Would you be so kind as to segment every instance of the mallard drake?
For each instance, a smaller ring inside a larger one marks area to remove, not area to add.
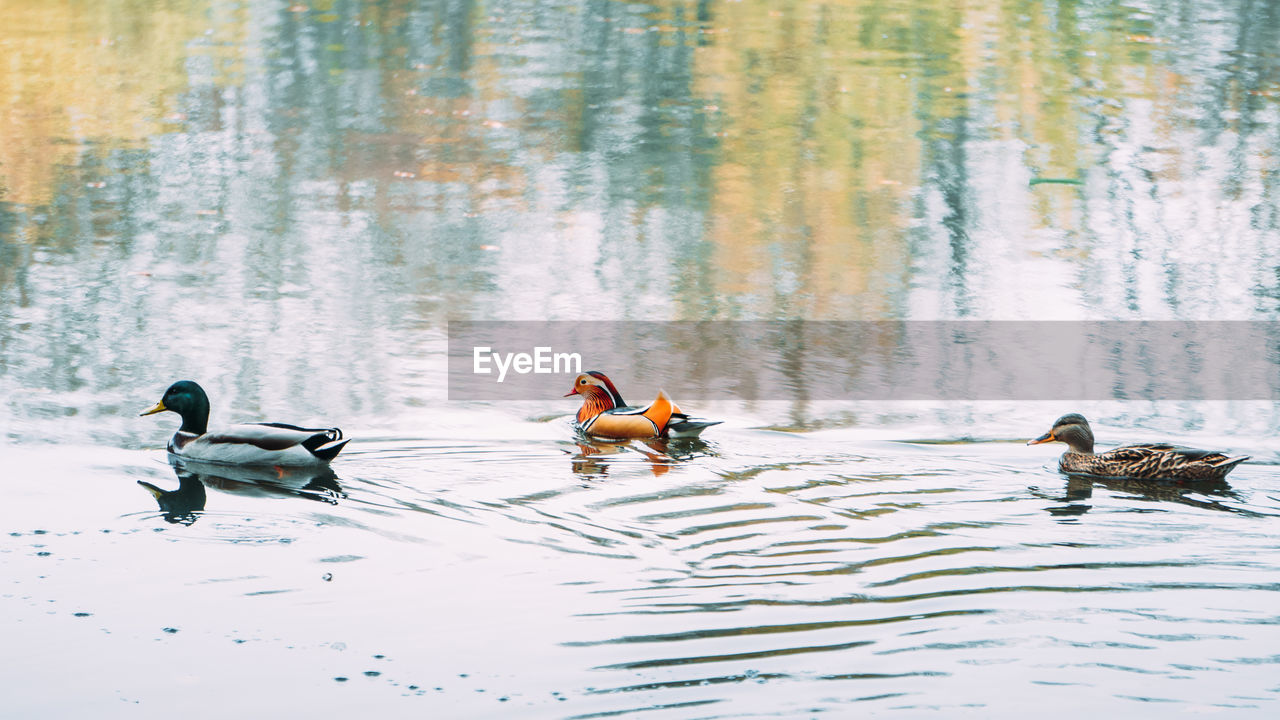
[[[1138,444],[1125,446],[1100,453],[1094,453],[1094,438],[1088,422],[1082,415],[1073,413],[1060,417],[1044,435],[1029,441],[1028,445],[1056,442],[1066,443],[1070,448],[1060,457],[1059,468],[1063,473],[1088,475],[1106,478],[1121,478],[1145,480],[1161,479],[1183,481],[1221,481],[1236,465],[1250,458],[1246,456],[1232,458],[1218,451],[1209,451],[1164,444]]]
[[[576,377],[572,389],[564,396],[583,395],[583,403],[576,416],[577,427],[584,434],[597,437],[621,439],[638,439],[659,437],[672,438],[696,438],[705,428],[721,422],[693,419],[685,414],[660,390],[654,402],[645,407],[629,407],[610,379],[599,371],[589,371]]]
[[[196,382],[184,380],[172,384],[155,406],[140,414],[144,416],[166,411],[178,413],[182,419],[181,426],[168,443],[169,452],[182,457],[207,462],[240,465],[283,466],[300,466],[324,464],[332,460],[349,440],[338,428],[305,428],[279,423],[246,423],[233,425],[209,431],[207,427],[210,407],[206,393]]]

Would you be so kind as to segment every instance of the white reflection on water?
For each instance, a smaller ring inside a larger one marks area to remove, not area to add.
[[[177,1],[61,14],[47,3],[15,3],[0,35],[12,59],[0,73],[0,419],[5,617],[0,641],[18,661],[0,688],[14,716],[171,715],[176,707],[286,715],[311,710],[488,717],[514,709],[546,717],[803,715],[811,711],[1163,714],[1244,708],[1275,712],[1276,411],[1272,403],[824,404],[801,366],[791,401],[697,408],[727,420],[697,452],[575,444],[559,403],[464,405],[444,401],[447,319],[1273,319],[1277,309],[1275,52],[1280,27],[1274,4],[1070,5],[1047,11],[923,2],[774,6],[756,3],[454,2],[407,8],[395,3],[190,3]],[[209,388],[216,418],[336,423],[356,439],[321,487],[204,473],[201,508],[159,452],[169,431],[133,417],[172,381],[186,376]],[[1067,410],[1095,417],[1101,444],[1167,439],[1252,453],[1223,491],[1068,482],[1053,471],[1054,451],[1017,445]],[[617,368],[639,398],[662,384],[642,367]]]
[[[581,447],[563,438],[559,421],[538,438],[480,442],[458,438],[371,440],[336,464],[334,505],[280,492],[273,478],[208,484],[207,500],[191,525],[170,524],[134,478],[172,489],[178,480],[153,452],[75,450],[54,461],[39,447],[8,454],[20,476],[48,478],[15,486],[4,520],[12,590],[1,599],[22,634],[8,639],[35,654],[28,628],[89,648],[60,660],[58,668],[92,674],[83,698],[130,694],[149,705],[210,697],[230,677],[245,696],[269,702],[290,686],[309,689],[289,707],[444,708],[482,717],[507,706],[548,718],[713,703],[702,714],[716,717],[835,710],[858,700],[875,710],[976,706],[1000,713],[1058,698],[1103,709],[1129,708],[1132,696],[1192,706],[1271,708],[1277,695],[1269,665],[1276,636],[1272,577],[1280,564],[1271,527],[1280,511],[1272,465],[1242,465],[1226,490],[1070,483],[1052,471],[1051,455],[1012,442],[901,443],[856,430],[799,435],[728,428],[691,458],[655,465],[653,452],[592,454],[593,472],[581,473]],[[48,708],[46,694],[28,695],[21,688],[43,686],[46,664],[26,664],[11,690],[19,708]],[[245,675],[223,664],[254,667],[283,662],[289,671]],[[147,690],[132,682],[136,662],[152,670]],[[98,652],[121,654],[131,662],[101,668]],[[523,424],[488,416],[491,426],[521,433]]]

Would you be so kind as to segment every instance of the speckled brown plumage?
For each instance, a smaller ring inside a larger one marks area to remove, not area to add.
[[[1160,479],[1193,482],[1221,481],[1234,467],[1249,458],[1245,456],[1231,458],[1221,452],[1195,449],[1165,444],[1134,444],[1099,453],[1093,451],[1093,435],[1086,419],[1078,414],[1069,414],[1058,419],[1051,430],[1027,444],[1037,444],[1056,441],[1067,443],[1069,448],[1060,459],[1059,468],[1063,473],[1088,475],[1106,478],[1122,478],[1151,480]]]
[[[1166,479],[1203,482],[1221,480],[1237,465],[1249,458],[1245,457],[1231,458],[1220,452],[1199,450],[1163,444],[1142,444],[1122,447],[1096,454],[1077,453],[1069,450],[1060,457],[1059,468],[1063,473],[1084,474],[1107,478]]]

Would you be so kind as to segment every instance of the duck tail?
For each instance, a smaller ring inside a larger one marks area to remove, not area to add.
[[[348,442],[351,438],[343,438],[341,430],[335,428],[317,434],[303,442],[303,446],[313,455],[319,459],[326,462],[333,460]]]
[[[1251,456],[1241,456],[1233,458],[1227,458],[1215,464],[1215,467],[1221,470],[1223,475],[1229,472],[1239,464],[1251,459]]]

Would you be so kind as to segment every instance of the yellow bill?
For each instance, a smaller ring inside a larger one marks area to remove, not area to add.
[[[158,402],[155,406],[139,414],[143,416],[154,414],[168,410],[168,409],[162,402]]]

